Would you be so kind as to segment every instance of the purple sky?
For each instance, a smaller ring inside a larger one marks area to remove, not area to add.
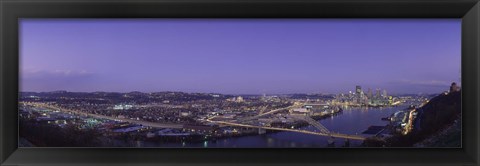
[[[240,94],[307,93],[335,93],[353,91],[356,85],[360,85],[364,88],[381,88],[393,93],[437,93],[447,90],[451,82],[460,82],[461,50],[461,19],[300,19],[138,19],[106,20],[102,19],[20,19],[20,75],[21,91],[52,91],[56,90],[79,91],[114,91],[119,92],[140,91],[144,92],[165,91],[208,92]]]

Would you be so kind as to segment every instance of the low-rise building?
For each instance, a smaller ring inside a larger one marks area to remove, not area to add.
[[[295,109],[291,109],[290,112],[291,114],[295,114],[308,115],[311,113],[311,110],[306,108],[293,108]]]

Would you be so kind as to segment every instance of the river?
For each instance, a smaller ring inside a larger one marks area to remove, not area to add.
[[[261,135],[247,136],[221,139],[214,141],[206,141],[198,143],[169,143],[147,142],[137,142],[137,147],[183,147],[206,148],[309,148],[328,147],[328,137],[289,132],[278,132],[274,133],[269,133]],[[399,107],[379,108],[346,108],[342,113],[318,121],[332,132],[336,132],[346,134],[360,134],[372,125],[383,126],[389,123],[380,119],[389,116],[393,113],[399,110],[403,110],[407,106],[397,106]],[[336,137],[334,147],[341,147],[344,145],[345,139],[337,138]],[[361,145],[362,141],[350,140],[350,147],[357,147]],[[313,131],[315,127],[311,126],[307,126],[302,129]]]

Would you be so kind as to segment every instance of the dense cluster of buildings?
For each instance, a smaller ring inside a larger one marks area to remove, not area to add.
[[[398,104],[400,103],[397,98],[388,95],[386,90],[384,88],[383,90],[377,88],[374,93],[370,88],[369,88],[366,93],[363,91],[361,86],[356,86],[354,92],[351,91],[350,90],[348,94],[337,94],[335,100],[332,101],[332,104],[337,105],[361,106],[388,106]]]
[[[54,93],[30,93],[27,95],[21,95],[21,118],[47,124],[63,127],[67,125],[72,125],[78,128],[94,128],[102,132],[107,137],[121,137],[125,136],[136,137],[145,137],[149,139],[169,138],[169,141],[181,141],[185,139],[202,139],[246,134],[258,132],[254,130],[249,130],[239,127],[222,127],[205,121],[210,118],[215,117],[231,120],[246,117],[254,116],[259,112],[279,108],[288,107],[291,103],[287,100],[276,97],[272,98],[233,96],[227,96],[216,94],[200,94],[170,93],[166,94],[136,93],[119,94],[99,93],[92,93],[56,92]],[[180,128],[155,128],[133,123],[129,123],[124,121],[89,117],[85,114],[92,114],[110,117],[117,119],[124,119],[158,123],[173,124],[177,124],[183,126]],[[84,114],[66,113],[67,109],[83,113]]]

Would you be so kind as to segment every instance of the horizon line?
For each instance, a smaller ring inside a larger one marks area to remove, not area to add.
[[[194,93],[205,94],[211,94],[232,95],[282,95],[291,95],[295,94],[318,95],[318,94],[323,95],[330,95],[345,94],[349,94],[344,92],[340,93],[324,93],[320,92],[312,93],[303,93],[299,92],[289,93],[227,93],[207,92],[196,92],[176,91],[154,91],[150,92],[140,91],[130,91],[126,92],[114,91],[78,91],[58,90],[54,90],[52,91],[19,91],[19,93],[48,93],[57,92],[78,93],[119,93],[123,94],[128,93],[142,93],[146,94],[153,93],[163,93],[168,92],[179,93],[196,94]],[[389,93],[391,94],[398,95],[419,94],[435,94],[444,93],[442,92],[433,92],[429,93],[425,92],[417,92],[415,93]],[[356,93],[354,92],[352,91],[352,93]]]

